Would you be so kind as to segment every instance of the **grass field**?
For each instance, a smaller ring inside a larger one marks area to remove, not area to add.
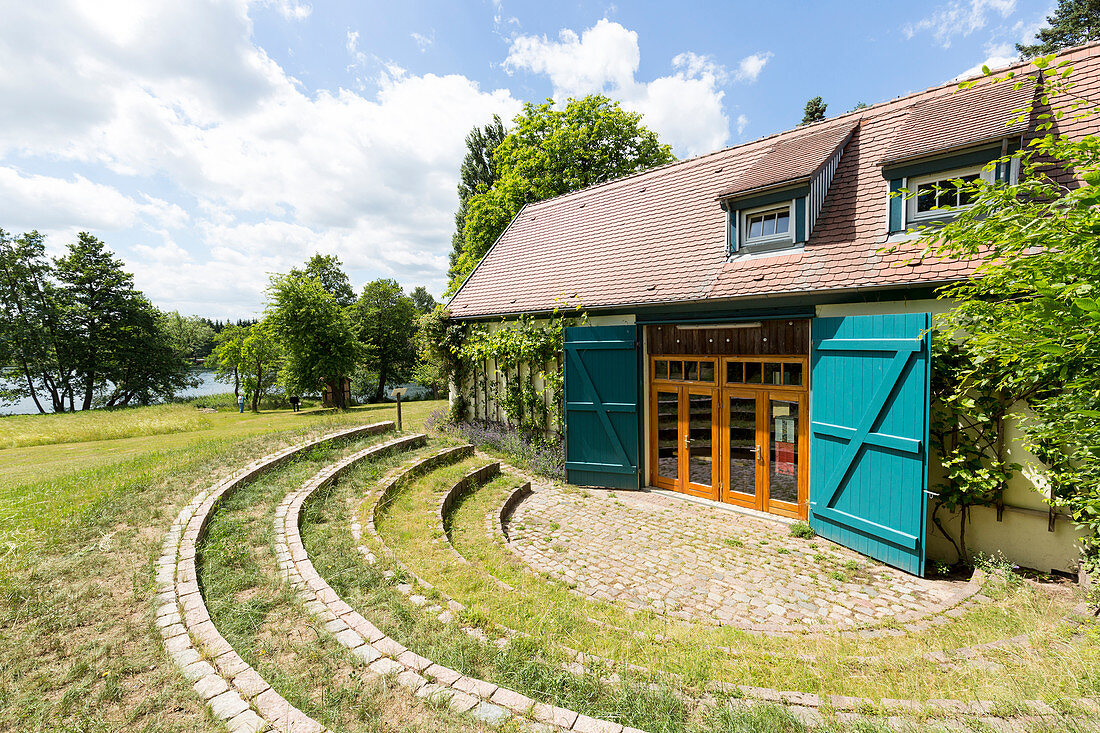
[[[709,733],[807,730],[782,707],[694,708],[682,704],[708,679],[821,693],[923,699],[943,697],[992,699],[1006,711],[1022,698],[1042,698],[1057,708],[1062,696],[1100,694],[1100,632],[1062,621],[1067,601],[1044,596],[1025,583],[1006,583],[985,589],[995,600],[933,632],[875,639],[790,639],[751,636],[735,629],[676,623],[577,596],[561,584],[527,572],[486,533],[484,519],[516,482],[499,477],[467,497],[452,513],[451,537],[472,565],[462,565],[440,545],[435,506],[439,493],[479,459],[440,469],[409,484],[380,516],[379,529],[404,562],[468,607],[461,620],[490,629],[499,624],[532,634],[502,650],[441,624],[394,589],[396,580],[365,564],[349,536],[350,505],[371,490],[383,472],[409,456],[390,456],[361,466],[305,504],[301,534],[317,568],[336,591],[391,635],[443,664],[502,683],[537,697],[654,731]],[[344,426],[394,419],[394,405],[365,406],[343,413],[318,409],[203,413],[192,404],[70,415],[0,419],[0,531],[0,730],[175,732],[222,730],[166,657],[152,617],[154,563],[171,517],[198,491],[262,454]],[[386,680],[368,680],[353,658],[318,629],[274,570],[271,520],[278,500],[308,476],[371,438],[309,454],[240,489],[215,511],[203,542],[200,572],[211,615],[228,640],[291,701],[335,729],[362,733],[484,730],[483,726],[413,702]],[[624,674],[617,685],[562,671],[562,645],[615,660],[642,664],[677,676]],[[923,652],[983,642],[1019,633],[1029,634],[1034,647],[992,650],[982,655],[987,664],[941,667],[922,659]],[[405,403],[405,430],[419,430],[441,401]],[[879,730],[872,726],[834,724],[830,731]],[[420,451],[428,452],[453,439],[443,435]],[[516,589],[503,594],[494,576]]]
[[[361,407],[345,413],[324,410],[199,413],[195,407],[137,408],[116,412],[0,419],[0,424],[26,427],[40,444],[0,450],[0,610],[0,730],[57,731],[174,731],[219,730],[189,686],[167,661],[152,619],[153,567],[161,540],[175,513],[194,493],[263,453],[342,426],[394,419],[393,404]],[[203,417],[195,429],[115,437],[126,425],[182,425],[192,419],[187,410]],[[441,402],[415,402],[404,405],[405,427],[416,430]],[[160,415],[146,419],[146,411]]]

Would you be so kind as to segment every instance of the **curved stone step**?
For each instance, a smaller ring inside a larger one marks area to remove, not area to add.
[[[232,492],[304,451],[335,441],[376,434],[393,429],[393,422],[381,422],[338,431],[284,449],[258,459],[196,495],[177,515],[162,543],[162,553],[156,564],[157,603],[156,624],[161,633],[166,651],[218,719],[223,720],[231,731],[252,732],[274,728],[316,733],[323,731],[324,727],[289,703],[234,651],[212,622],[198,584],[196,550],[211,514],[217,505]]]

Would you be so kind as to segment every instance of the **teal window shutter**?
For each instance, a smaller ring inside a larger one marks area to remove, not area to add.
[[[794,242],[804,242],[806,239],[806,209],[807,197],[802,197],[795,200],[794,205],[795,220],[794,231]]]
[[[739,210],[732,209],[727,212],[728,228],[727,243],[728,251],[731,255],[739,250],[739,243],[738,238],[737,223],[739,216]]]
[[[889,231],[892,233],[902,231],[903,209],[905,202],[904,198],[895,194],[903,188],[904,178],[890,179],[890,190],[891,196],[889,200]]]

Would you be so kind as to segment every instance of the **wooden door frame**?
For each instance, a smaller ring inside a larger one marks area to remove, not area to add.
[[[655,384],[651,382],[649,399],[650,415],[648,430],[650,437],[650,480],[653,485],[663,489],[676,490],[676,485],[682,478],[683,449],[678,447],[678,472],[677,479],[673,480],[660,476],[658,469],[659,465],[659,446],[658,423],[657,396],[659,391],[676,392],[678,401],[677,422],[677,441],[680,441],[680,426],[683,407],[683,399],[679,387],[674,384]]]
[[[763,447],[761,440],[761,409],[762,396],[758,390],[727,387],[719,388],[721,407],[721,417],[720,436],[722,447],[722,494],[721,498],[723,502],[759,511],[764,511],[764,498],[760,490],[761,483],[764,477],[760,452]],[[725,449],[728,443],[728,439],[731,415],[729,402],[731,397],[754,400],[754,414],[755,418],[754,433],[757,449],[755,461],[754,491],[751,497],[747,494],[733,491],[733,486],[728,453]]]
[[[680,474],[681,478],[679,491],[690,495],[713,500],[719,500],[720,464],[720,446],[718,440],[720,433],[720,418],[719,389],[715,387],[691,384],[684,384],[681,389],[681,408],[680,436],[690,436],[690,398],[692,394],[709,396],[711,400],[711,476],[710,485],[695,484],[691,481],[690,468],[690,445],[685,445],[681,455]]]
[[[763,480],[764,491],[763,510],[768,513],[791,518],[805,520],[808,515],[808,421],[807,417],[808,392],[796,392],[789,390],[769,390],[760,390],[759,404],[762,411],[758,417],[758,434],[765,442],[760,444],[766,447],[762,461],[758,461],[758,474]],[[796,504],[777,500],[773,502],[770,495],[770,467],[772,450],[770,431],[770,408],[769,402],[773,399],[797,402],[799,409],[797,443],[797,484],[798,498]]]
[[[647,431],[650,438],[650,483],[656,487],[723,502],[785,517],[806,519],[808,511],[809,454],[809,359],[807,355],[739,355],[727,356],[684,354],[648,355],[649,390],[649,415]],[[688,394],[709,393],[719,403],[712,415],[712,460],[715,466],[710,491],[699,485],[691,487],[689,469],[690,454],[683,446],[679,447],[678,479],[673,482],[658,475],[657,394],[659,390],[676,391],[678,396],[678,440],[682,440],[688,427]],[[769,399],[796,401],[799,406],[798,449],[798,505],[771,501],[768,483],[771,454]],[[751,501],[733,492],[726,444],[730,419],[728,402],[731,395],[756,399],[756,445],[761,446],[756,461],[756,491]],[[727,366],[729,361],[763,363],[799,362],[802,367],[802,385],[726,382]],[[709,361],[715,363],[715,379],[711,382],[657,379],[655,362],[662,360]]]

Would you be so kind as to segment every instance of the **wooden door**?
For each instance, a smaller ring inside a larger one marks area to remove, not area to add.
[[[719,421],[718,389],[686,386],[681,388],[680,408],[681,412],[680,435],[684,447],[681,460],[681,492],[713,500],[719,499],[718,485]]]
[[[721,440],[724,455],[722,461],[722,501],[758,510],[763,510],[763,497],[762,482],[764,475],[761,467],[762,441],[759,416],[761,411],[759,393],[749,390],[723,389],[722,396]]]
[[[762,449],[759,464],[761,479],[757,482],[764,487],[763,510],[775,514],[801,519],[807,516],[807,473],[806,466],[807,423],[805,395],[788,391],[765,391],[760,394],[760,410],[758,414],[758,430]]]

